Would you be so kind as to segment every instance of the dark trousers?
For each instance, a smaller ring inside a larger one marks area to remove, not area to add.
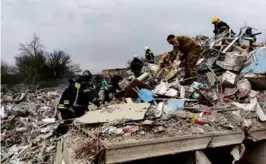
[[[68,120],[66,119],[71,119],[75,118],[80,117],[85,114],[88,110],[88,108],[86,107],[75,107],[74,105],[74,107],[67,109],[60,109],[57,117],[59,119]]]

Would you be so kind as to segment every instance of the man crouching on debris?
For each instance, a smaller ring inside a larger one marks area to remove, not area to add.
[[[173,50],[170,52],[169,53],[171,62],[173,62],[176,58],[178,54],[182,54],[182,56],[180,56],[180,59],[184,65],[182,66],[185,68],[186,72],[186,77],[192,77],[196,76],[196,64],[198,60],[201,50],[200,46],[192,39],[186,36],[177,36],[170,34],[167,38],[167,40],[169,44],[173,45]],[[177,53],[180,51],[182,53]]]
[[[168,52],[166,52],[161,55],[159,60],[158,63],[159,66],[155,73],[155,76],[157,76],[163,68],[171,68],[172,66],[172,62],[170,60],[170,56]]]
[[[59,99],[58,112],[57,119],[61,120],[65,120],[74,118],[79,117],[85,114],[85,113],[88,109],[88,106],[89,102],[93,102],[97,105],[100,105],[96,102],[98,102],[98,95],[95,87],[92,82],[92,75],[89,70],[85,70],[82,75],[77,77],[78,78],[69,80],[69,85],[65,90],[62,95],[60,101]]]

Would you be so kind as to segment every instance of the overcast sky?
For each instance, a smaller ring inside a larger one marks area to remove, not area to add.
[[[2,59],[9,62],[14,62],[13,57],[18,54],[18,46],[20,42],[24,43],[31,40],[33,33],[39,35],[42,43],[48,51],[55,49],[61,49],[69,53],[75,63],[79,63],[83,69],[89,69],[95,72],[105,68],[124,67],[126,62],[135,54],[144,55],[144,47],[148,46],[157,54],[170,50],[172,47],[167,44],[166,39],[167,35],[171,33],[178,35],[187,35],[192,36],[196,34],[212,35],[212,26],[210,21],[213,16],[218,16],[232,27],[236,32],[246,21],[249,25],[266,32],[266,0],[2,0],[2,19],[1,23],[2,29]]]

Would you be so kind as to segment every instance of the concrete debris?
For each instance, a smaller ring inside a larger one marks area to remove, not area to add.
[[[248,104],[246,104],[240,103],[236,102],[231,103],[237,107],[237,108],[247,111],[255,111],[256,109],[256,105],[257,103],[256,102]]]
[[[168,84],[169,83],[163,82],[162,82],[158,85],[157,85],[153,92],[156,94],[160,95],[164,95],[167,91],[169,89]]]
[[[124,128],[110,127],[108,131],[108,134],[111,135],[119,136],[124,134],[125,133],[123,129]]]
[[[122,120],[126,120],[130,121],[135,120],[141,120],[145,117],[144,116],[150,105],[149,103],[142,103],[138,104],[134,103],[135,104],[130,104],[130,106],[127,104],[121,104],[111,105],[105,108],[106,109],[91,111],[87,112],[86,114],[75,120],[78,122],[82,124],[102,123],[117,121]]]
[[[155,117],[157,118],[161,117],[161,116],[163,112],[164,104],[165,103],[161,102],[157,105],[155,112]]]
[[[195,134],[204,134],[204,132],[205,132],[203,128],[197,127],[192,127],[192,133]]]
[[[235,84],[237,75],[229,71],[225,71],[227,72],[223,73],[222,78],[222,85],[225,87],[233,87]]]
[[[185,98],[185,91],[186,91],[184,86],[180,86],[180,98],[183,99]]]
[[[99,111],[91,111],[76,120],[87,124],[86,129],[97,134],[104,133],[104,139],[111,143],[116,143],[125,140],[132,140],[151,139],[165,137],[171,137],[179,135],[197,135],[206,134],[210,132],[245,130],[265,126],[264,122],[259,122],[257,118],[261,121],[265,119],[264,110],[260,104],[256,98],[261,98],[265,101],[266,97],[261,97],[262,92],[252,88],[247,79],[238,79],[240,70],[242,69],[247,58],[247,54],[233,51],[229,52],[233,47],[227,50],[226,58],[222,61],[220,57],[206,57],[198,62],[198,66],[208,62],[207,71],[202,74],[198,72],[198,79],[189,78],[189,83],[180,84],[180,76],[181,72],[176,72],[176,68],[167,68],[165,73],[160,72],[160,76],[154,77],[154,72],[149,69],[137,78],[137,83],[131,78],[123,79],[130,79],[134,81],[126,84],[125,84],[122,92],[134,90],[138,96],[133,95],[133,92],[121,95],[121,91],[117,93],[116,100],[120,98],[126,99],[127,104],[110,105],[106,107],[102,107]],[[129,112],[135,111],[133,106],[141,102],[146,102],[147,105],[145,109],[138,109],[142,112],[140,117],[133,118],[134,114]],[[125,113],[121,112],[114,112],[124,105]],[[113,116],[102,119],[107,113]],[[221,54],[214,51],[209,51],[213,54]],[[115,109],[109,110],[112,105]],[[224,103],[226,98],[227,100],[228,104]],[[75,122],[74,125],[81,125]],[[144,87],[146,85],[150,87]],[[90,115],[90,117],[84,117]],[[115,116],[115,119],[111,118]]]
[[[245,119],[244,121],[243,119],[242,125],[241,125],[243,129],[249,129],[252,125],[252,120],[250,119]]]
[[[257,96],[259,93],[258,91],[251,90],[248,96],[250,97],[248,98],[253,98]]]
[[[240,109],[247,111],[249,111],[252,112],[250,111],[256,112],[256,113],[258,117],[261,121],[266,121],[266,114],[262,108],[261,107],[257,100],[257,98],[252,98],[254,99],[251,99],[249,104],[243,104],[235,102],[231,103]]]
[[[208,158],[204,153],[203,151],[198,150],[197,152],[196,150],[195,156],[196,160],[196,164],[212,164]]]
[[[60,94],[52,88],[48,89],[29,90],[18,93],[8,89],[4,94],[1,94],[1,140],[1,159],[5,159],[0,163],[53,163],[54,159],[56,143],[57,143],[56,130],[59,124],[53,119],[55,111],[54,107],[57,100],[60,96]],[[9,97],[15,97],[14,101],[5,101],[11,98]],[[43,151],[43,144],[45,144],[45,151]]]
[[[244,66],[245,61],[246,63],[247,57],[240,54],[236,52],[227,52],[224,61],[217,61],[216,64],[226,70],[235,71],[240,71]]]
[[[45,118],[41,120],[44,122],[47,123],[54,123],[56,121],[55,118]]]
[[[239,93],[239,97],[247,97],[249,94],[251,90],[251,86],[248,80],[247,79],[243,79],[237,82],[237,86]]]
[[[196,76],[190,77],[183,76],[186,71],[180,67],[183,63],[177,58],[174,63],[163,66],[144,62],[145,68],[137,78],[127,73],[113,91],[109,101],[104,104],[99,104],[99,108],[91,109],[80,117],[68,120],[55,120],[57,112],[55,107],[60,97],[59,91],[52,89],[25,90],[17,93],[7,91],[1,95],[1,108],[0,113],[2,125],[1,130],[1,157],[7,163],[53,163],[55,148],[59,136],[63,138],[69,135],[71,139],[66,144],[73,148],[75,157],[82,158],[86,161],[92,162],[95,156],[104,149],[103,141],[118,143],[124,140],[132,141],[145,140],[169,137],[198,135],[223,132],[232,132],[265,127],[266,115],[266,95],[265,88],[258,89],[254,87],[254,72],[250,68],[247,72],[252,74],[253,78],[248,78],[245,71],[244,77],[239,73],[242,68],[247,69],[246,62],[248,54],[258,59],[262,56],[244,53],[237,45],[238,37],[228,44],[222,42],[223,46],[216,47],[217,40],[209,40],[210,43],[200,42],[201,49],[207,49],[198,61]],[[202,151],[196,151],[197,163],[211,163]],[[58,128],[73,126],[65,135],[60,136]],[[252,68],[255,67],[254,63],[261,64],[260,59],[252,62]],[[232,151],[235,160],[239,159],[236,152]],[[81,140],[78,135],[84,136]]]
[[[1,106],[0,113],[1,118],[6,118],[7,116],[7,115],[6,111],[5,106]]]
[[[209,85],[214,86],[215,82],[216,82],[216,78],[214,74],[211,72],[209,72],[205,75],[207,76],[207,80],[209,84]]]
[[[266,113],[265,112],[261,107],[259,103],[256,103],[256,113],[258,117],[261,121],[266,121]]]

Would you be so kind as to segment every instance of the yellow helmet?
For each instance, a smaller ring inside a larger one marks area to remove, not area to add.
[[[211,22],[213,23],[218,22],[220,21],[219,17],[213,17]]]

